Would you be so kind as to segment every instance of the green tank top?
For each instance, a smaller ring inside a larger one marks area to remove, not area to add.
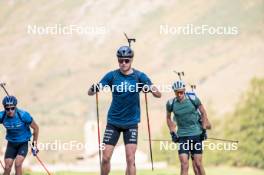
[[[173,112],[174,115],[173,118],[177,125],[177,133],[179,137],[200,135],[202,132],[202,130],[200,122],[200,115],[195,106],[199,106],[202,104],[201,103],[198,97],[194,95],[187,97],[185,94],[185,99],[181,102],[180,102],[175,98],[168,100],[167,105],[166,103],[166,108],[168,112]],[[189,97],[193,99],[191,99],[190,101]],[[192,104],[191,100],[194,102]]]

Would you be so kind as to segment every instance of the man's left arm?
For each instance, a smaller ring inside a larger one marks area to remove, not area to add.
[[[161,94],[159,90],[155,85],[151,85],[151,92],[153,96],[157,98],[161,98]]]
[[[154,97],[159,98],[161,97],[161,94],[158,88],[154,85],[153,84],[151,80],[150,79],[146,74],[142,73],[140,77],[141,81],[141,83],[142,81],[144,85],[143,88],[143,92],[151,92]],[[145,91],[144,86],[146,86],[146,90]]]
[[[30,126],[33,130],[33,142],[34,146],[37,146],[38,139],[39,133],[39,127],[35,121],[33,120],[31,124],[30,125]]]
[[[201,114],[202,125],[203,129],[211,129],[211,124],[208,119],[206,110],[205,109],[203,105],[201,104],[200,103],[198,110],[199,108],[199,110]]]

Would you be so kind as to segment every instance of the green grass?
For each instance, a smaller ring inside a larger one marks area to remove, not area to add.
[[[224,175],[222,174],[229,175],[249,175],[247,174],[254,175],[264,175],[264,170],[255,169],[251,168],[240,168],[228,167],[224,167],[220,166],[222,167],[207,167],[206,169],[206,173],[210,175]],[[177,167],[171,167],[171,168],[160,170],[156,170],[153,172],[150,170],[138,170],[137,173],[139,175],[179,175],[179,168]],[[66,172],[59,172],[61,173],[56,173],[56,175],[96,175],[99,173],[86,173]],[[120,172],[115,171],[115,172],[110,173],[110,175],[122,175],[125,173],[118,171]],[[43,175],[46,173],[28,173],[25,175]],[[190,174],[191,175],[193,175],[192,169],[189,170]]]

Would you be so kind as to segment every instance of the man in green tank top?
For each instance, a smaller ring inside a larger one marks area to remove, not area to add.
[[[185,83],[181,80],[175,82],[172,87],[175,93],[176,97],[172,99],[168,100],[166,105],[167,115],[167,124],[171,134],[173,142],[178,143],[178,149],[179,157],[181,164],[181,175],[188,175],[189,160],[190,154],[193,161],[193,168],[196,175],[205,175],[205,171],[202,164],[202,152],[203,154],[202,146],[202,142],[205,138],[205,129],[211,129],[211,125],[209,121],[205,110],[199,98],[193,93],[185,93]],[[171,113],[174,113],[173,120],[171,118]],[[177,132],[175,131],[177,124]]]

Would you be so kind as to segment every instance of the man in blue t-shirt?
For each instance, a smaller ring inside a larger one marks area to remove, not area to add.
[[[105,149],[103,150],[102,167],[102,175],[108,175],[110,171],[110,161],[114,148],[118,141],[121,132],[123,132],[123,137],[125,145],[126,155],[127,164],[126,175],[136,175],[135,160],[135,155],[137,147],[138,128],[138,124],[140,121],[140,100],[139,95],[140,91],[146,92],[151,92],[154,97],[160,98],[161,94],[158,90],[152,83],[150,79],[146,74],[131,67],[133,60],[134,53],[130,47],[126,46],[123,46],[118,49],[117,54],[118,61],[119,65],[119,69],[112,71],[108,72],[101,80],[98,85],[94,85],[88,90],[88,95],[93,95],[97,92],[102,88],[110,88],[112,92],[112,101],[107,117],[107,125],[105,130],[103,142],[105,145]]]
[[[0,111],[0,122],[6,129],[6,140],[8,141],[6,150],[5,155],[5,164],[4,175],[10,175],[11,169],[15,160],[15,167],[16,175],[22,175],[22,165],[25,158],[28,152],[28,143],[32,135],[30,128],[30,126],[33,130],[33,138],[32,151],[35,156],[37,152],[37,143],[39,132],[38,126],[28,112],[22,110],[17,108],[17,101],[16,97],[12,96],[7,96],[3,99],[2,103],[4,107],[5,111]]]

